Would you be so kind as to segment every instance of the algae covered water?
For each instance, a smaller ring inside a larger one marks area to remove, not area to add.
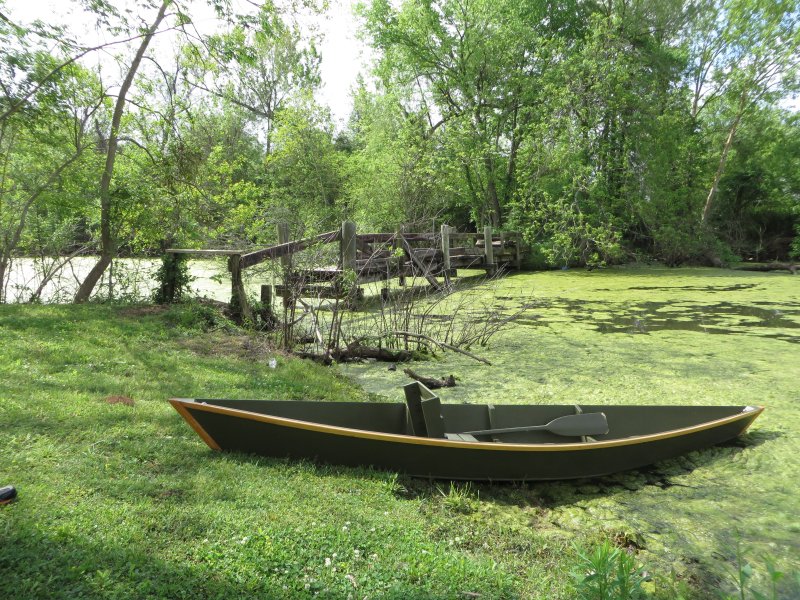
[[[734,405],[764,405],[767,409],[747,434],[735,442],[659,463],[645,470],[585,481],[529,484],[525,502],[508,504],[503,486],[480,486],[481,510],[477,518],[497,520],[499,526],[526,526],[552,530],[554,536],[590,530],[624,538],[641,549],[645,560],[678,573],[700,573],[706,582],[725,578],[739,543],[747,548],[756,563],[766,556],[791,573],[800,570],[800,445],[797,432],[800,427],[800,277],[779,273],[758,273],[713,269],[630,268],[514,274],[492,285],[472,287],[466,294],[484,294],[503,315],[523,310],[508,328],[491,339],[488,346],[470,349],[491,361],[490,367],[453,352],[414,366],[414,371],[430,377],[457,376],[458,387],[439,390],[443,402]],[[372,363],[340,367],[368,390],[398,401],[402,396],[401,386],[409,381],[400,369],[388,372],[386,364]],[[532,497],[544,510],[529,516]]]

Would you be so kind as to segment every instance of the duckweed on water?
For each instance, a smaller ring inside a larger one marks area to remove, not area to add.
[[[492,362],[491,368],[452,353],[414,369],[424,375],[455,374],[461,385],[439,391],[444,402],[736,405],[759,404],[768,407],[749,433],[733,443],[657,464],[647,470],[580,482],[547,483],[525,486],[529,499],[518,504],[499,501],[500,508],[478,513],[495,523],[514,522],[535,502],[546,514],[535,526],[559,532],[630,531],[641,541],[643,558],[658,569],[698,577],[704,587],[723,579],[739,534],[757,553],[773,556],[788,572],[800,570],[800,442],[800,278],[782,274],[703,269],[620,268],[594,272],[576,271],[515,274],[505,279],[493,294],[497,309],[511,312],[532,298],[535,304],[485,348],[472,349]],[[385,366],[373,364],[342,367],[369,391],[399,399],[399,386],[407,382],[401,372],[387,372]],[[506,487],[478,486],[481,501],[491,505],[508,494]],[[786,598],[800,592],[793,587]]]

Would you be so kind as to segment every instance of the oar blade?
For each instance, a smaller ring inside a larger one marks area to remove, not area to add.
[[[546,430],[558,435],[565,436],[581,436],[602,435],[608,433],[609,429],[605,414],[601,412],[594,413],[584,413],[560,417],[547,424]]]

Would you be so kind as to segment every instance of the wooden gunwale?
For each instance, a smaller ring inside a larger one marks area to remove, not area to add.
[[[487,442],[466,442],[435,438],[426,438],[408,435],[377,432],[316,423],[307,421],[261,414],[239,409],[234,409],[206,404],[190,399],[172,398],[170,402],[212,449],[220,449],[218,445],[191,415],[186,415],[189,405],[193,409],[256,421],[284,427],[307,430],[341,436],[362,438],[397,443],[480,450],[527,452],[581,451],[641,444],[682,436],[718,427],[741,420],[750,419],[754,420],[764,410],[764,406],[757,406],[750,410],[688,427],[651,434],[631,437],[615,440],[604,440],[591,442],[549,443],[545,444],[537,443],[528,444]]]
[[[170,402],[176,410],[182,416],[209,447],[215,450],[223,450],[216,442],[194,418],[185,406],[186,402],[176,401],[176,399],[171,399]]]

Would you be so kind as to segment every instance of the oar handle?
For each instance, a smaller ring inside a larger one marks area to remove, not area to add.
[[[601,412],[584,413],[559,417],[544,425],[535,425],[462,432],[471,435],[492,435],[510,433],[538,431],[547,431],[556,435],[571,437],[602,435],[608,433],[609,429],[605,414]]]
[[[546,425],[537,425],[533,426],[524,426],[504,428],[499,428],[484,430],[471,431],[463,432],[463,434],[472,435],[490,435],[521,432],[527,432],[541,430],[545,430],[549,427]]]

